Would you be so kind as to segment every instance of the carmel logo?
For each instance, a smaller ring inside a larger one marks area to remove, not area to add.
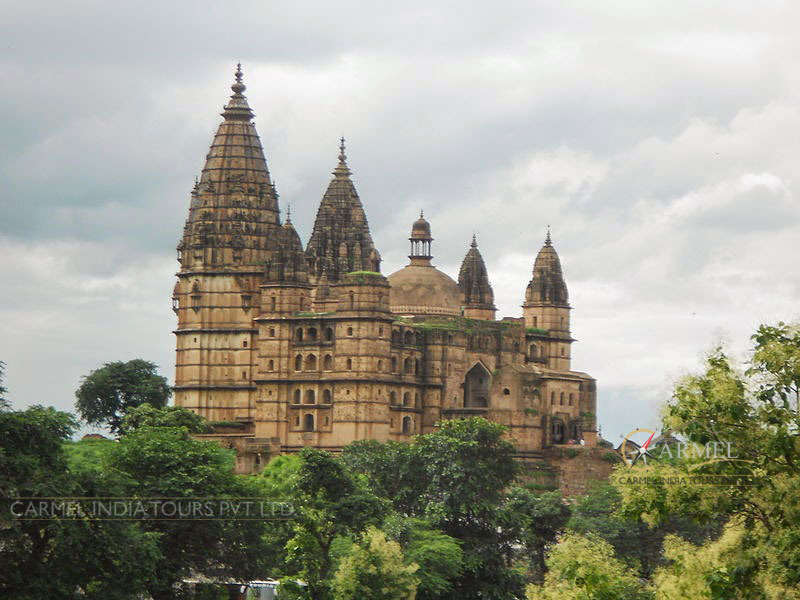
[[[640,460],[647,464],[648,460],[681,459],[690,459],[695,462],[689,467],[689,471],[694,471],[708,465],[722,461],[726,462],[749,463],[753,461],[741,459],[733,446],[731,442],[716,441],[703,444],[685,442],[673,436],[670,429],[658,436],[656,431],[645,428],[637,428],[626,435],[618,450],[628,466],[632,467]]]

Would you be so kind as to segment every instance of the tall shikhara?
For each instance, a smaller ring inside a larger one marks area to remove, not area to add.
[[[249,415],[253,385],[250,376],[254,368],[252,306],[257,300],[265,263],[284,237],[280,227],[277,195],[271,180],[261,144],[252,119],[254,115],[247,102],[241,69],[237,68],[230,99],[222,113],[223,120],[216,133],[200,177],[192,190],[189,214],[178,249],[180,268],[173,296],[173,308],[178,316],[176,370],[176,404],[201,411],[209,420],[232,421]]]
[[[338,166],[333,171],[333,177],[324,195],[318,210],[312,233],[306,251],[310,274],[314,282],[325,275],[328,281],[337,282],[347,273],[361,270],[379,272],[381,259],[370,234],[369,227],[360,198],[350,177],[351,172],[347,165],[343,137],[341,141]]]

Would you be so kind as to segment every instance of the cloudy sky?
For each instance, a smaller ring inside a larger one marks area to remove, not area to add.
[[[573,311],[574,367],[598,378],[598,413],[604,436],[614,441],[632,428],[656,425],[658,409],[676,378],[698,367],[701,354],[721,339],[744,358],[753,329],[761,322],[800,319],[800,207],[797,170],[800,159],[800,6],[795,2],[676,1],[428,2],[134,2],[4,2],[0,4],[0,359],[6,362],[8,395],[17,407],[41,402],[70,410],[80,377],[106,361],[147,357],[172,379],[175,316],[169,308],[179,239],[192,187],[220,118],[237,60],[243,63],[249,99],[283,207],[291,203],[295,223],[305,240],[335,162],[339,135],[347,136],[349,161],[388,274],[406,262],[408,227],[422,207],[433,226],[435,263],[454,277],[474,230],[487,263],[501,315],[517,316],[534,258],[550,223],[569,287]]]

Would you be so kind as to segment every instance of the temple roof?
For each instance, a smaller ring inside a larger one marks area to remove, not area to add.
[[[280,231],[276,248],[266,263],[264,283],[295,283],[304,284],[308,283],[308,273],[302,243],[298,234],[293,225],[289,216]]]
[[[484,260],[478,248],[474,234],[470,247],[463,261],[459,272],[458,283],[462,296],[462,302],[465,307],[477,307],[495,309],[493,291],[489,281],[488,274]]]
[[[270,177],[261,143],[252,120],[253,114],[243,93],[245,88],[240,64],[236,71],[231,96],[222,113],[223,118],[214,137],[199,179],[193,189],[190,209],[181,244],[181,248],[220,247],[230,246],[252,250],[251,259],[262,261],[273,244],[272,238],[279,225],[278,197]]]
[[[532,278],[526,290],[525,303],[542,303],[568,307],[568,291],[563,275],[559,257],[552,243],[549,229],[543,246],[535,259]]]
[[[313,276],[318,278],[325,272],[329,281],[333,283],[339,281],[344,274],[354,271],[365,270],[380,272],[380,255],[374,245],[365,213],[360,198],[350,177],[351,173],[346,161],[344,139],[342,137],[338,163],[333,172],[334,177],[329,184],[320,204],[310,239],[306,250],[306,254]]]

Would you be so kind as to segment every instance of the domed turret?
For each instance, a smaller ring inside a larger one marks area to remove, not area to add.
[[[391,286],[390,295],[390,306],[393,313],[407,315],[442,315],[457,316],[461,314],[461,293],[456,282],[431,264],[431,245],[433,240],[429,223],[420,212],[420,217],[412,226],[410,239],[411,245],[410,264],[387,277]]]

